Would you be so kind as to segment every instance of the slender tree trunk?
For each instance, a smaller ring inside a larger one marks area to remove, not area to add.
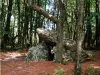
[[[32,37],[33,31],[32,33],[33,27],[33,18],[32,14],[33,14],[31,10],[30,15],[30,44],[32,47]]]
[[[100,49],[100,18],[97,14],[96,16],[96,48],[99,49]],[[96,13],[99,13],[99,0],[94,0],[96,1],[95,5],[96,3]]]
[[[1,6],[1,10],[0,11],[1,11],[0,18],[0,33],[1,45],[2,50],[4,47],[4,38],[2,37],[3,35],[5,24],[5,4],[4,6],[5,1],[3,0],[2,1],[0,4],[3,6]]]
[[[20,24],[21,24],[21,32],[22,32],[20,41],[21,40],[21,45],[19,46],[24,47],[24,36],[23,35],[24,35],[24,22],[25,22],[25,7],[24,6],[25,6],[25,4],[22,5],[22,7],[23,9],[22,9],[22,12],[20,16],[22,17],[20,19],[21,20],[21,23]],[[21,15],[22,15],[22,16]]]
[[[3,27],[4,22],[4,18],[5,16],[4,11],[5,7],[4,9],[4,2],[6,1],[2,0],[2,2],[0,4],[2,5],[1,8],[0,12],[1,10],[0,19],[0,36],[3,36],[3,29],[4,25]]]
[[[18,14],[18,44],[21,45],[21,31],[20,18],[20,0],[17,0],[17,4]]]
[[[36,12],[36,13],[35,17],[36,15],[35,20],[34,33],[34,45],[38,44],[37,43],[36,31],[39,26],[41,26],[40,22],[41,16],[41,15]],[[39,0],[37,0],[37,5],[40,6],[41,6],[41,4]]]
[[[90,49],[91,47],[92,34],[91,26],[90,19],[88,19],[88,18],[90,15],[90,0],[86,0],[85,3],[86,4],[85,7],[85,17],[86,19],[87,17],[86,29],[86,33],[84,39],[84,43],[84,47]],[[87,45],[85,45],[86,44],[87,42]]]
[[[24,23],[23,32],[23,41],[24,39],[23,44],[24,42],[23,47],[26,46],[27,43],[29,42],[28,37],[28,30],[29,20],[28,16],[29,12],[28,13],[28,9],[25,5],[25,13],[24,11],[25,15]],[[25,0],[24,1],[24,3],[28,3],[28,0],[25,1]]]
[[[76,17],[76,23],[77,21],[76,32],[77,32],[76,35],[76,43],[77,47],[76,45],[77,52],[76,50],[76,56],[75,69],[75,75],[81,75],[82,71],[81,73],[81,59],[80,61],[81,58],[82,46],[81,47],[82,43],[82,29],[83,21],[84,7],[84,0],[76,0],[76,6],[77,4],[76,9],[76,14],[77,12]]]
[[[60,0],[58,0],[58,5],[57,5],[60,11],[59,20],[59,22],[57,24],[57,49],[54,55],[54,58],[55,62],[60,63],[64,63],[64,61],[62,60],[64,60],[63,56],[64,52],[63,43],[63,30],[65,19],[65,7],[62,1]]]
[[[7,19],[5,30],[4,38],[5,42],[4,40],[5,44],[5,46],[8,44],[9,40],[10,26],[10,21],[11,17],[12,5],[12,0],[9,0],[8,10]]]

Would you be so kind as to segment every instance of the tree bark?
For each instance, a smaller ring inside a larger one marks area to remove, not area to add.
[[[64,61],[63,55],[65,51],[64,49],[63,42],[63,30],[65,19],[65,13],[66,13],[64,4],[62,4],[64,3],[60,0],[55,1],[58,2],[57,5],[58,9],[60,12],[59,18],[59,22],[56,24],[57,28],[57,47],[56,45],[57,49],[55,52],[54,58],[55,62],[60,63],[62,63],[63,65]]]
[[[29,20],[28,16],[29,16],[28,8],[25,6],[25,10],[24,15],[25,13],[25,17],[24,21],[26,22],[24,22],[23,35],[24,44],[23,47],[25,45],[26,47],[26,44],[30,41],[28,40],[29,36],[28,38],[28,32]],[[25,0],[24,1],[25,4],[27,2],[28,4],[28,0],[25,1]]]
[[[100,49],[100,18],[97,14],[96,16],[96,48],[99,49]],[[96,4],[95,2],[96,6],[95,9],[96,7],[96,13],[99,13],[99,0],[96,0]]]
[[[76,11],[77,14],[76,17],[77,15],[76,20],[77,25],[76,28],[76,33],[77,31],[76,36],[76,47],[77,51],[76,52],[76,56],[75,69],[75,75],[81,75],[82,71],[81,73],[81,59],[80,61],[81,57],[82,47],[81,48],[82,42],[82,29],[83,21],[84,7],[84,0],[76,0],[76,6],[77,4],[76,9],[77,13]]]
[[[18,44],[22,45],[21,44],[21,39],[20,41],[21,37],[21,31],[20,18],[20,0],[17,0],[17,4],[18,14]]]
[[[30,29],[29,33],[30,37],[30,46],[32,46],[32,36],[33,24],[33,14],[32,16],[33,12],[31,10],[30,15]]]
[[[86,21],[87,19],[86,28],[86,33],[84,39],[84,47],[90,49],[91,47],[92,34],[91,25],[90,20],[88,18],[90,15],[90,0],[86,0],[86,1],[85,5],[86,3],[85,8],[85,18],[87,18]],[[86,42],[87,44],[85,47]]]
[[[5,1],[3,0],[2,1],[0,4],[2,5],[1,9],[0,20],[0,36],[3,36],[4,27],[5,19],[5,13],[4,15],[5,11],[5,7],[4,9],[5,5],[4,6]],[[1,41],[0,44],[1,42],[1,49],[5,48],[4,47],[4,38],[2,37],[0,37]]]
[[[5,30],[4,39],[5,46],[8,44],[9,40],[10,27],[10,21],[11,17],[12,5],[12,0],[9,0],[8,10],[7,19]]]
[[[5,5],[4,6],[5,1],[3,0],[2,0],[1,5],[1,10],[0,8],[1,13],[0,16],[0,29],[1,27],[0,32],[0,36],[3,36],[3,31],[4,23],[5,13],[4,15],[5,11],[5,7],[4,9]]]

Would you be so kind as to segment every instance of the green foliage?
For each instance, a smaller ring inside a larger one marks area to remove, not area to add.
[[[64,69],[62,68],[58,69],[55,70],[55,74],[56,74],[60,75],[64,73]]]
[[[88,69],[86,70],[85,75],[100,75],[100,67],[99,69],[97,68],[93,68],[95,67],[88,66]]]
[[[100,16],[100,13],[95,12],[91,12],[90,15],[91,16],[86,17],[85,21],[86,20],[87,20],[91,21],[93,17],[98,16]]]
[[[33,46],[36,46],[37,44],[37,39],[34,39],[33,42]]]

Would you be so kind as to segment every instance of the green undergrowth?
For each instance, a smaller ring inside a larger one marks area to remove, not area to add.
[[[95,68],[91,66],[88,66],[86,72],[85,70],[85,75],[100,75],[100,68]]]

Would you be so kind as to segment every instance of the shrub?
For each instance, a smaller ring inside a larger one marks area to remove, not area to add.
[[[85,73],[85,75],[100,75],[100,68],[96,68],[89,66]]]
[[[60,75],[62,75],[64,73],[64,69],[62,68],[58,69],[56,69],[55,72],[55,74]]]

